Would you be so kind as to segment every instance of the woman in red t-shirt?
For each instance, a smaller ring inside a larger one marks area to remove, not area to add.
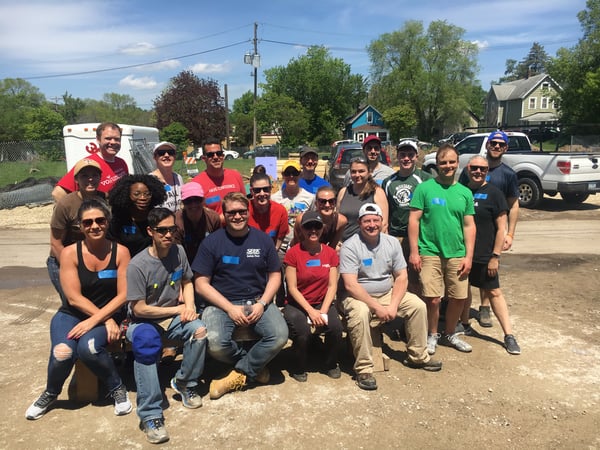
[[[283,312],[289,328],[295,354],[296,367],[290,371],[291,376],[298,381],[303,382],[307,380],[308,343],[314,330],[325,332],[325,348],[326,356],[321,367],[330,378],[340,378],[341,374],[338,363],[338,355],[342,340],[342,325],[336,309],[333,303],[337,288],[339,258],[335,250],[319,241],[323,230],[323,221],[319,212],[309,211],[303,214],[301,222],[300,242],[288,250],[284,259],[287,288],[287,302]]]

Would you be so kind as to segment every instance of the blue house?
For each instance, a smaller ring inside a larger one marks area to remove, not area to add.
[[[344,137],[347,139],[352,139],[361,143],[367,136],[376,135],[383,141],[389,140],[389,130],[385,128],[381,113],[377,109],[370,105],[367,105],[356,113],[356,114],[347,118],[345,124]]]

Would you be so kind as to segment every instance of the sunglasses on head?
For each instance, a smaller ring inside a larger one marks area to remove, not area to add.
[[[298,176],[300,173],[300,172],[294,169],[290,169],[283,172],[283,176],[288,177],[294,176]]]
[[[211,152],[206,152],[206,158],[210,159],[216,156],[219,157],[223,157],[224,155],[224,151],[220,150],[219,151]]]
[[[323,228],[323,224],[318,222],[310,222],[306,224],[301,225],[304,230],[320,230]]]
[[[174,234],[177,230],[179,228],[175,225],[171,226],[154,227],[153,230],[162,235],[166,235],[168,233]]]
[[[470,165],[469,168],[471,172],[479,171],[482,172],[486,172],[488,171],[488,167],[486,166]]]
[[[85,228],[89,228],[93,225],[94,221],[98,226],[104,226],[108,223],[106,217],[96,217],[98,218],[90,219],[85,219],[81,220],[81,225]]]
[[[176,153],[175,150],[171,149],[159,149],[155,151],[155,155],[162,157],[163,156],[167,155],[171,156],[175,156]]]
[[[270,193],[271,191],[271,186],[266,186],[262,187],[253,187],[251,188],[253,193],[256,194],[260,194],[261,192]]]
[[[336,199],[335,198],[329,199],[318,198],[317,201],[320,205],[327,205],[325,204],[335,205],[336,201]]]

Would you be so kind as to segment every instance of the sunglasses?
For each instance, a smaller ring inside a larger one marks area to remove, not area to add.
[[[105,226],[107,223],[107,218],[105,217],[96,217],[98,218],[90,219],[85,219],[81,220],[81,225],[85,228],[89,228],[93,225],[94,221],[98,226]]]
[[[189,205],[203,202],[203,198],[201,197],[191,197],[184,200],[183,199],[183,204],[185,205]]]
[[[205,158],[211,159],[215,157],[215,156],[219,157],[223,157],[224,155],[224,151],[223,151],[219,150],[221,151],[210,152],[206,152],[205,156],[207,157]]]
[[[494,148],[495,147],[500,146],[498,147],[503,148],[507,146],[508,145],[504,142],[493,141],[489,141],[490,146]]]
[[[162,235],[166,235],[168,233],[174,234],[177,230],[179,228],[175,225],[171,226],[154,227],[153,230]]]
[[[329,199],[318,198],[317,201],[320,205],[327,205],[325,204],[335,205],[336,201],[336,199],[335,198]]]
[[[224,214],[231,218],[234,218],[236,215],[245,216],[248,214],[248,209],[237,209],[239,210],[224,211]]]
[[[300,172],[294,169],[295,170],[286,170],[283,174],[284,177],[292,177],[299,176]]]
[[[260,194],[261,192],[270,193],[272,188],[270,187],[272,186],[265,186],[263,187],[253,187],[251,188],[253,193],[256,194]]]
[[[479,171],[482,172],[487,172],[489,168],[486,166],[484,166],[470,165],[469,168],[471,172]]]
[[[320,230],[323,228],[323,224],[318,222],[310,222],[301,226],[305,230],[309,231],[316,230]]]
[[[171,149],[160,149],[155,152],[155,155],[162,157],[166,155],[172,156],[172,157],[176,155],[176,154],[175,150]]]
[[[374,144],[369,144],[364,147],[364,148],[367,152],[368,151],[374,150],[378,152],[381,151],[381,146]]]

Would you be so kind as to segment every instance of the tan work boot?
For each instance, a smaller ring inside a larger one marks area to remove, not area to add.
[[[210,384],[210,400],[218,399],[227,393],[238,390],[242,389],[246,382],[246,375],[236,370],[232,370],[226,377],[220,379],[214,380]]]

